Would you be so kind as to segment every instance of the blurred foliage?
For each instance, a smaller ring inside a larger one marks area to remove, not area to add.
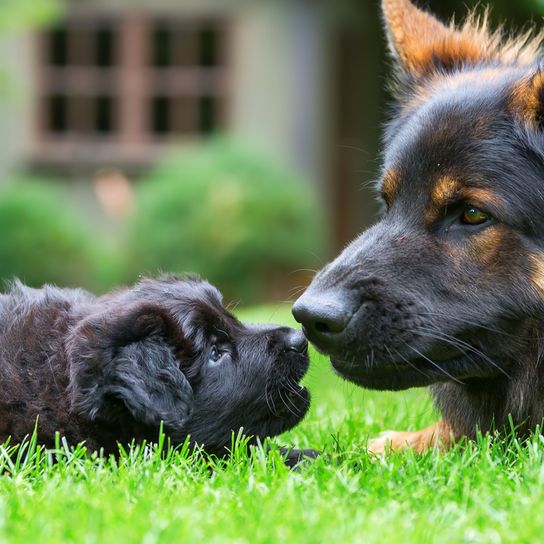
[[[172,157],[142,181],[137,193],[137,211],[129,225],[128,248],[130,280],[143,271],[197,272],[219,286],[229,297],[242,297],[245,302],[269,296],[273,279],[287,276],[296,269],[319,263],[325,237],[322,226],[321,214],[312,187],[237,145],[220,140],[207,144],[201,148]]]
[[[60,15],[61,9],[61,5],[59,0],[0,0],[0,35],[7,32],[25,30],[48,23]]]
[[[238,146],[224,141],[215,141],[193,151],[174,155],[153,171],[137,187],[137,210],[121,228],[121,236],[112,238],[108,233],[83,222],[62,188],[47,180],[20,180],[0,188],[0,279],[17,277],[32,286],[53,283],[63,286],[79,286],[100,292],[108,290],[122,282],[133,282],[141,273],[172,272],[196,272],[218,285],[229,298],[234,297],[250,302],[285,295],[295,269],[320,265],[325,235],[313,187]]]
[[[27,31],[50,23],[60,16],[62,9],[60,0],[0,0],[0,39],[14,32]],[[17,86],[12,82],[13,74],[6,70],[4,66],[0,65],[0,99],[4,96],[12,98],[17,91]]]
[[[63,202],[62,192],[51,184],[35,181],[22,181],[5,186],[0,189],[0,277],[7,280],[16,277],[35,287],[47,282],[70,286],[90,286],[94,271],[92,265],[98,255],[93,255],[90,233],[86,231],[78,218]]]

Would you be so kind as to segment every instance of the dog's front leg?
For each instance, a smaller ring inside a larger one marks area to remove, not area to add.
[[[455,441],[451,427],[443,420],[440,421],[422,430],[410,432],[392,431],[386,431],[378,438],[370,441],[368,447],[368,451],[378,454],[383,454],[390,450],[395,451],[412,450],[418,453],[424,453],[431,449],[437,449],[443,451],[449,448]]]

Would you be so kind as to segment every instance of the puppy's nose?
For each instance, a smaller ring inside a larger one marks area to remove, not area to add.
[[[291,329],[286,338],[286,344],[287,350],[299,353],[305,353],[308,348],[308,342],[301,330]]]
[[[303,296],[296,301],[292,309],[293,316],[302,326],[309,340],[318,344],[327,343],[334,337],[343,332],[352,316],[353,312],[341,303],[334,300]]]

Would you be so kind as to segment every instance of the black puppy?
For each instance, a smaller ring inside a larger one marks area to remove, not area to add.
[[[231,442],[231,434],[241,428],[255,439],[276,435],[290,429],[302,419],[309,407],[309,392],[298,384],[308,368],[307,344],[301,332],[285,327],[245,326],[223,308],[219,291],[197,278],[164,277],[160,279],[144,279],[132,288],[99,298],[83,291],[48,287],[33,289],[16,282],[6,294],[0,296],[0,442],[11,436],[16,443],[32,432],[38,417],[38,435],[41,443],[52,446],[57,431],[71,443],[85,442],[89,449],[116,453],[119,443],[156,439],[162,420],[165,432],[177,445],[190,435],[192,443],[204,445],[207,451],[221,454]]]

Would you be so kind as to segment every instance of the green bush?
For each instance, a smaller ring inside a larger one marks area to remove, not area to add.
[[[0,279],[5,280],[17,277],[29,285],[38,286],[49,282],[64,286],[90,286],[93,277],[92,266],[93,262],[89,235],[80,224],[75,214],[71,213],[63,199],[62,192],[47,182],[29,181],[21,181],[0,188]]]
[[[323,218],[311,186],[237,145],[224,141],[214,141],[199,149],[172,157],[152,172],[138,187],[136,212],[130,222],[128,241],[129,269],[128,279],[132,281],[138,272],[162,270],[175,272],[194,271],[220,286],[229,297],[241,298],[245,302],[270,296],[273,283],[289,284],[289,274],[296,269],[320,264],[324,239]]]

